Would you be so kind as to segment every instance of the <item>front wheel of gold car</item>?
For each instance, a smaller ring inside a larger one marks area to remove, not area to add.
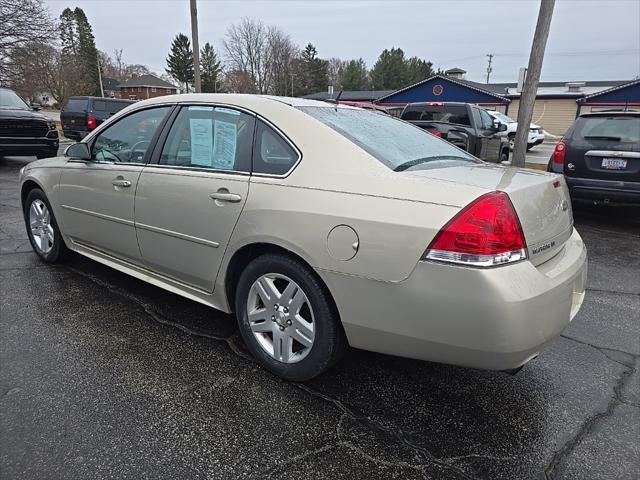
[[[346,340],[335,308],[327,290],[311,269],[296,259],[280,254],[265,254],[253,260],[241,274],[236,291],[235,304],[240,332],[250,351],[260,364],[273,373],[288,380],[301,381],[310,379],[320,374],[336,362],[346,350]]]

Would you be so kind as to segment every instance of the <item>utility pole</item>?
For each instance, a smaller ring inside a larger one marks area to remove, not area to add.
[[[518,167],[524,167],[528,135],[539,81],[540,75],[554,7],[555,0],[541,0],[538,19],[531,49],[529,61],[523,88],[519,101],[519,105],[517,122],[517,127],[511,164]]]
[[[492,62],[493,54],[488,54],[486,55],[488,58],[488,65],[487,70],[486,81],[487,85],[489,83],[490,75],[492,71],[492,67],[491,66]]]
[[[295,96],[294,95],[294,78],[295,74],[294,73],[290,73],[291,79],[291,97]]]
[[[97,63],[98,67],[98,73],[100,86],[101,92],[101,96],[104,97],[104,89],[101,74],[101,66],[99,58]]]
[[[193,52],[194,74],[194,84],[196,93],[201,93],[200,65],[199,56],[198,27],[196,0],[190,0],[191,25],[192,35]]]

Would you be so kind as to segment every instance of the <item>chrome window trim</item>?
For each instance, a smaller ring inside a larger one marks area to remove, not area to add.
[[[152,164],[150,163],[142,165],[149,168],[156,168],[173,170],[182,171],[191,171],[216,174],[232,174],[244,176],[251,176],[251,173],[242,171],[218,169],[202,167],[196,167],[173,165],[157,164]]]

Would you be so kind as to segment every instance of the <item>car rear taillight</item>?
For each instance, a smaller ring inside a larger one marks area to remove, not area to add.
[[[428,132],[437,137],[442,138],[442,136],[443,136],[441,132],[437,130],[427,130]]]
[[[553,156],[553,163],[557,165],[563,166],[565,161],[566,149],[566,143],[563,141],[559,141],[556,145],[554,149]]]
[[[490,267],[518,261],[526,259],[526,244],[520,222],[510,199],[504,192],[496,191],[481,196],[458,213],[440,230],[427,249],[422,259],[479,267]]]
[[[86,118],[86,124],[89,130],[92,130],[96,128],[97,126],[97,121],[96,117],[89,115]]]

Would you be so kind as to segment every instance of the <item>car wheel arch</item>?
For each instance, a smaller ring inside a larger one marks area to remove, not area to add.
[[[263,242],[256,242],[243,245],[234,252],[226,266],[224,279],[223,282],[225,295],[227,303],[232,311],[235,304],[235,296],[239,278],[241,274],[248,264],[256,258],[262,255],[272,253],[276,253],[288,256],[306,265],[317,277],[321,285],[323,285],[332,303],[334,309],[339,319],[339,314],[334,297],[328,286],[320,276],[315,273],[315,269],[304,257],[293,251],[275,243]]]
[[[34,189],[41,189],[44,193],[44,189],[42,186],[32,179],[28,179],[23,182],[21,189],[21,204],[24,209],[24,204],[30,192]]]

